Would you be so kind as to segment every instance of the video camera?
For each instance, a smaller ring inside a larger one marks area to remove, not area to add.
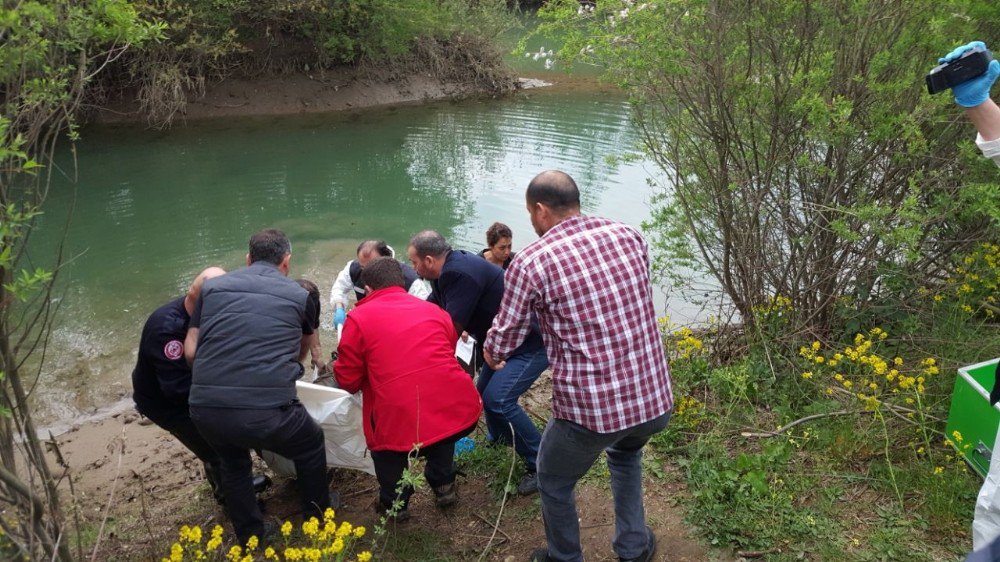
[[[926,76],[926,82],[929,94],[934,94],[951,88],[959,84],[984,74],[993,58],[989,50],[980,47],[976,47],[966,52],[959,58],[950,62],[942,64],[932,69]]]

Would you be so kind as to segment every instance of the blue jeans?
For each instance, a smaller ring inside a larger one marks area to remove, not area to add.
[[[607,453],[616,520],[613,548],[618,558],[637,558],[649,546],[650,536],[647,530],[643,503],[641,458],[643,447],[653,435],[665,428],[671,415],[667,413],[631,428],[608,434],[597,433],[567,420],[551,418],[543,434],[538,459],[538,486],[541,496],[549,559],[564,562],[581,562],[583,558],[580,542],[579,523],[575,502],[575,487],[579,479],[588,471],[603,450]]]
[[[548,362],[544,347],[533,351],[523,352],[508,358],[504,367],[497,372],[484,364],[480,372],[476,385],[483,401],[487,429],[494,441],[506,444],[513,442],[516,452],[522,457],[529,472],[535,471],[541,435],[529,417],[518,403],[519,397],[526,392],[548,366]]]

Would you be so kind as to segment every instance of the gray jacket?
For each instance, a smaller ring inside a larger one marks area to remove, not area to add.
[[[190,406],[253,409],[268,409],[288,404],[296,398],[295,381],[302,376],[303,368],[299,361],[308,292],[281,273],[276,266],[266,262],[256,262],[248,267],[206,281],[190,325],[199,329],[189,401]]]

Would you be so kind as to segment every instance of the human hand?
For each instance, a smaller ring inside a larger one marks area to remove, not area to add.
[[[330,368],[328,364],[325,363],[320,359],[313,358],[312,363],[312,367],[316,370],[318,375],[322,375],[330,372]]]
[[[334,316],[334,325],[343,325],[346,321],[346,312],[344,308],[338,306],[335,311]]]
[[[503,369],[506,363],[505,361],[495,361],[492,356],[488,349],[483,348],[483,356],[484,360],[489,367],[495,371]]]
[[[952,90],[957,104],[966,108],[976,107],[989,99],[990,89],[1000,74],[1000,61],[992,60],[985,73],[975,78],[966,81],[953,87]],[[986,49],[985,43],[981,41],[974,41],[958,47],[939,59],[939,63],[949,63],[955,61],[967,52],[978,47]]]

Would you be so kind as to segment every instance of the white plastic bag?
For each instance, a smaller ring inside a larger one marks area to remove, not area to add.
[[[298,381],[296,384],[298,397],[312,418],[317,421],[324,433],[327,462],[328,466],[354,469],[374,474],[374,467],[368,451],[362,428],[362,408],[360,395],[352,395],[340,389]],[[295,477],[295,469],[292,461],[269,451],[263,451],[261,457],[276,474],[287,477]]]

